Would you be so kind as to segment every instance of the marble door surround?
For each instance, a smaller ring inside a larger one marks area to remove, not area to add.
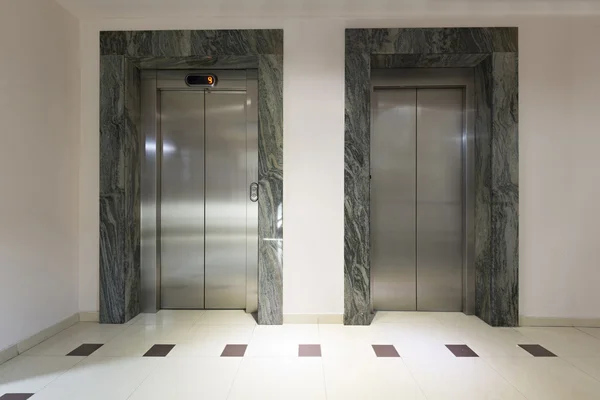
[[[489,324],[495,326],[518,326],[518,198],[518,29],[508,28],[418,28],[396,29],[347,29],[345,35],[345,121],[344,228],[344,323],[351,325],[368,325],[374,317],[370,293],[369,171],[370,143],[370,72],[372,68],[422,68],[429,67],[474,68],[475,116],[475,314]]]
[[[259,202],[258,323],[263,324],[281,324],[283,320],[282,308],[283,168],[283,30],[177,30],[172,31],[108,31],[100,33],[100,210],[100,321],[104,323],[124,323],[139,314],[141,293],[140,254],[140,168],[143,155],[140,112],[140,70],[145,69],[200,69],[205,68],[258,69],[259,115]]]

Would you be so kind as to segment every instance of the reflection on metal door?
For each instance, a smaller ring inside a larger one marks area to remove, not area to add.
[[[416,158],[416,90],[379,90],[374,92],[372,100],[373,112],[373,133],[371,137],[372,154],[371,159],[371,263],[373,270],[372,286],[374,307],[379,310],[416,310],[415,266],[416,260],[415,248],[416,244],[415,230],[416,210],[416,176],[415,172]]]
[[[206,94],[206,247],[205,260],[206,282],[206,308],[244,308],[246,300],[246,204],[248,194],[248,186],[246,186],[246,115],[245,110],[246,94],[237,92],[219,92]]]
[[[162,141],[160,216],[161,235],[160,239],[161,259],[161,302],[163,308],[204,308],[204,120],[204,93],[192,91],[163,91],[160,97],[160,114]]]
[[[208,308],[257,310],[258,204],[250,192],[258,180],[257,123],[257,83],[255,71],[216,71],[211,74],[219,77],[217,85],[207,89],[188,85],[185,78],[195,71],[142,71],[142,127],[145,143],[145,155],[142,165],[142,235],[141,246],[142,280],[142,310],[153,313],[159,308]]]
[[[462,307],[463,231],[463,175],[462,150],[464,117],[464,92],[462,88],[396,89],[374,90],[372,97],[373,116],[371,142],[371,254],[373,306],[378,310],[460,311]]]
[[[460,311],[462,307],[462,197],[462,169],[463,89],[452,88],[448,89],[417,89],[417,165],[416,170],[417,180],[416,191],[417,207],[416,220],[417,309],[424,311]]]

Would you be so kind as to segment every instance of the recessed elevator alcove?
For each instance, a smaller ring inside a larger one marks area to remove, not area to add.
[[[456,302],[452,309],[475,314],[492,326],[514,326],[518,324],[518,66],[518,28],[393,28],[387,29],[347,29],[345,56],[345,172],[344,324],[369,325],[378,308],[388,308],[376,294],[387,291],[392,302],[404,297],[418,304],[418,297],[413,296],[418,289],[411,279],[404,288],[386,282],[385,270],[373,265],[382,265],[380,246],[384,242],[378,224],[374,232],[372,227],[386,216],[379,215],[382,198],[374,195],[371,176],[374,168],[382,168],[382,153],[373,152],[374,124],[383,123],[379,115],[373,121],[372,101],[383,101],[379,95],[392,96],[389,101],[399,103],[403,94],[408,103],[413,93],[416,106],[406,105],[413,110],[418,110],[418,101],[432,96],[417,85],[414,92],[395,93],[379,91],[373,83],[381,69],[402,79],[402,71],[437,71],[441,74],[450,69],[467,69],[472,75],[473,132],[472,155],[473,171],[470,191],[464,192],[467,197],[463,202],[467,225],[461,229],[462,260],[451,262],[455,269],[462,262],[461,282],[456,281],[458,273],[440,283],[439,279],[445,276],[442,270],[434,268],[432,274],[423,274],[424,281],[439,280],[431,295],[441,300],[440,290],[455,293],[439,303]],[[406,245],[409,257],[433,260],[428,265],[443,265],[433,259],[436,253],[445,252],[439,242],[424,250],[418,246],[419,223],[411,220],[402,222],[401,215],[396,223],[387,222],[407,234],[387,246],[395,251]],[[417,188],[419,163],[412,163],[409,155],[400,153],[392,165],[396,168],[402,163],[417,167],[406,175],[415,174]],[[416,196],[407,200],[419,206],[419,194],[416,188]],[[430,101],[440,101],[444,95],[439,91]],[[459,306],[457,300],[457,286],[463,295]],[[407,272],[404,277],[415,275],[418,283],[419,272]],[[417,219],[432,214],[432,210],[426,214],[415,213]],[[400,123],[396,120],[394,129],[398,131]],[[439,194],[433,203],[441,204]],[[472,196],[471,209],[468,205],[468,197]],[[397,254],[393,258],[397,260],[405,256]],[[431,113],[429,119],[428,124],[435,119]],[[390,88],[399,91],[399,85]],[[428,165],[421,165],[421,172]],[[432,187],[439,187],[441,180]]]
[[[160,291],[160,268],[141,269],[149,265],[158,265],[156,246],[141,246],[141,242],[152,243],[156,233],[150,224],[141,224],[141,218],[146,219],[150,206],[141,191],[142,162],[148,149],[142,127],[142,75],[152,70],[173,71],[191,70],[196,71],[255,71],[257,127],[257,163],[255,169],[258,187],[256,244],[257,248],[256,270],[252,275],[256,280],[254,294],[259,324],[281,324],[283,320],[282,307],[283,222],[282,218],[283,194],[283,30],[175,30],[171,31],[109,31],[100,33],[100,287],[100,321],[106,323],[125,323],[141,311],[142,298],[157,300],[156,292]],[[167,108],[179,99],[167,99]],[[234,309],[242,305],[239,297]]]

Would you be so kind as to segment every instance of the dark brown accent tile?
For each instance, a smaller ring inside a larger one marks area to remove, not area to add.
[[[540,345],[536,344],[520,344],[519,347],[520,347],[535,357],[556,357],[556,355]]]
[[[322,355],[321,350],[321,346],[318,344],[301,344],[299,345],[298,356],[301,357],[321,357]]]
[[[144,357],[163,357],[167,356],[170,351],[176,346],[172,344],[156,344],[151,347],[144,355]]]
[[[0,400],[26,400],[33,396],[35,394],[31,393],[7,393],[1,396],[0,395]]]
[[[372,345],[372,347],[377,357],[400,357],[397,351],[393,345]]]
[[[66,355],[69,356],[88,356],[90,355],[104,345],[102,344],[83,344],[78,347]]]
[[[471,349],[466,345],[462,344],[458,345],[446,345],[447,348],[457,357],[478,357],[478,355]]]
[[[243,357],[245,353],[247,346],[246,344],[230,344],[226,345],[221,355],[221,357]]]

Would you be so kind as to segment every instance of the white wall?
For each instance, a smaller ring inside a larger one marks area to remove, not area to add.
[[[520,26],[520,47],[520,306],[520,315],[533,317],[600,318],[600,270],[595,259],[596,242],[600,232],[600,211],[595,205],[599,192],[600,167],[596,150],[600,143],[597,118],[600,88],[600,57],[595,49],[600,32],[600,18],[564,17],[520,17],[490,18],[465,16],[461,19],[451,18],[397,20],[287,19],[192,19],[178,18],[89,21],[82,24],[82,146],[80,178],[80,310],[97,311],[98,302],[98,30],[154,29],[285,28],[284,88],[284,314],[341,314],[343,310],[343,243],[344,27]]]
[[[3,0],[0,4],[0,239],[0,350],[16,343],[78,312],[77,295],[78,216],[79,120],[79,72],[78,21],[54,2],[42,0]]]
[[[521,314],[527,316],[586,318],[600,318],[600,267],[598,261],[598,239],[600,235],[600,158],[597,151],[600,146],[599,112],[600,108],[600,55],[598,41],[600,34],[600,19],[577,19],[559,22],[539,22],[524,26],[520,33],[520,234],[520,276]]]

